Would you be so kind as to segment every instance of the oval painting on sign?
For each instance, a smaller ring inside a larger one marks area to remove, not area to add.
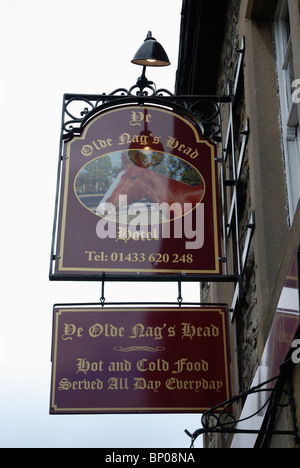
[[[166,222],[183,216],[192,210],[203,200],[205,193],[205,181],[197,169],[192,165],[178,157],[160,152],[140,150],[127,150],[104,155],[91,161],[81,168],[75,179],[75,191],[77,197],[84,207],[99,216],[106,216],[109,220],[109,212],[111,208],[118,216],[110,218],[115,221],[119,221],[122,213],[128,215],[128,221],[138,214],[145,213],[145,219],[141,224],[148,224],[150,213],[152,217],[156,214],[159,223]]]

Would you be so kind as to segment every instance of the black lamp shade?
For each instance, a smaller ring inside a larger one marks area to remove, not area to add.
[[[166,66],[170,65],[169,59],[164,49],[161,44],[157,42],[155,38],[152,37],[152,33],[148,31],[148,35],[142,46],[137,51],[132,61],[132,63],[144,66]]]

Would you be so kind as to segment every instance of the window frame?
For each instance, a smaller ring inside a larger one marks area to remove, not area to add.
[[[290,16],[288,0],[279,0],[278,7],[275,18],[274,27],[275,42],[276,47],[278,84],[279,90],[280,115],[286,176],[287,193],[290,223],[292,223],[300,197],[300,135],[298,111],[296,102],[293,102],[293,95],[292,84],[295,78],[290,72],[289,64],[293,65],[293,32],[290,26]]]

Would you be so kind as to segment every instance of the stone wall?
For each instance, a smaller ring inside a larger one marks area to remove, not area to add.
[[[219,80],[217,89],[217,93],[222,95],[227,93],[227,86],[229,80],[233,80],[234,76],[235,68],[237,61],[238,57],[239,41],[239,31],[238,27],[240,6],[240,0],[229,0],[226,25],[225,32],[225,36],[223,48],[220,62],[219,75]]]
[[[256,292],[255,257],[253,248],[251,248],[246,266],[243,284],[244,293],[239,312],[236,317],[236,334],[238,355],[237,360],[239,372],[237,389],[241,390],[250,386],[256,369],[258,360],[257,351],[257,336],[259,325],[258,310]],[[222,54],[219,72],[218,94],[223,94],[227,93],[228,81],[234,81],[237,63],[239,58],[240,38],[240,33],[239,26],[241,2],[238,0],[229,0],[225,38]],[[238,202],[239,228],[241,244],[241,250],[243,250],[248,223],[252,209],[251,202],[251,198],[249,166],[249,151],[247,147],[238,187]],[[234,107],[235,147],[236,154],[239,154],[242,137],[241,133],[245,127],[247,118],[245,98],[243,70],[242,71]],[[228,167],[228,178],[230,178],[230,171]]]
[[[231,343],[233,386],[233,394],[237,394],[251,385],[258,364],[257,345],[257,336],[259,328],[259,321],[256,291],[256,271],[254,249],[251,248],[245,270],[243,285],[243,297],[234,323],[231,327]],[[227,22],[225,32],[225,38],[221,58],[219,71],[218,94],[228,94],[228,82],[234,82],[237,64],[239,59],[239,52],[241,41],[239,26],[241,2],[237,0],[230,0],[228,5]],[[241,250],[243,250],[247,229],[247,225],[252,210],[251,201],[249,160],[249,151],[247,146],[238,187],[238,207],[239,229],[241,245]],[[240,151],[242,140],[242,132],[245,127],[247,119],[243,70],[241,70],[241,76],[234,107],[235,149],[237,156]],[[203,294],[216,301],[226,301],[230,306],[234,291],[227,285],[223,287],[217,284],[204,287]],[[211,436],[205,438],[208,448],[230,446],[231,437]],[[235,249],[234,233],[229,240],[228,251],[229,268],[234,270],[235,266],[231,258]],[[232,170],[229,160],[225,168],[227,180],[232,178]],[[224,106],[224,113],[223,132],[227,131],[228,119],[227,111]],[[229,213],[232,188],[228,187],[226,191],[228,196],[227,209],[227,214]]]
[[[230,328],[232,367],[232,391],[235,396],[243,390],[250,388],[269,334],[278,302],[294,250],[300,242],[300,204],[295,216],[292,227],[288,226],[288,213],[286,201],[286,184],[280,127],[276,57],[274,42],[273,22],[276,5],[272,0],[272,12],[267,9],[270,2],[261,3],[248,1],[229,0],[224,41],[219,70],[218,94],[228,94],[228,80],[234,80],[241,39],[244,35],[246,46],[244,64],[234,106],[235,150],[238,155],[242,139],[241,134],[249,118],[250,131],[238,188],[238,204],[239,234],[242,252],[244,246],[250,214],[254,211],[256,224],[243,279],[243,295]],[[231,304],[233,293],[230,285],[212,283],[203,287],[203,299]],[[205,438],[208,447],[230,447],[232,437],[225,437],[214,435]],[[291,3],[293,10],[292,24],[294,31],[300,31],[299,20],[296,13],[300,0]],[[228,242],[228,257],[231,270],[235,268],[233,255],[235,244],[233,234]],[[287,415],[282,413],[282,418],[277,429],[290,429]],[[296,405],[299,409],[299,383],[295,377]],[[227,128],[228,111],[224,105],[223,133]],[[226,178],[231,179],[230,165],[226,162]],[[283,440],[282,445],[293,446],[293,441]],[[296,41],[294,45],[297,57],[300,41]],[[295,71],[300,70],[300,62],[295,60]],[[226,187],[226,193],[230,194],[232,187]],[[258,5],[254,15],[251,8]],[[256,16],[260,10],[264,15],[260,17]],[[237,418],[240,407],[235,409]],[[274,448],[279,441],[274,439]],[[227,214],[229,211],[229,203],[227,203]],[[299,424],[300,410],[297,416]]]

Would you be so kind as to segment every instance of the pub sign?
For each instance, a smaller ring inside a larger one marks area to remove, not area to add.
[[[133,104],[114,106],[88,118],[79,135],[65,142],[62,169],[56,238],[50,277],[66,276],[72,279],[80,276],[87,279],[103,272],[129,275],[138,273],[178,273],[212,275],[221,275],[216,158],[216,145],[203,137],[200,126],[192,118],[161,106]]]
[[[52,355],[52,375],[50,414],[129,413],[174,413],[195,412],[201,413],[230,398],[230,378],[227,333],[227,307],[215,306],[171,308],[110,308],[58,306],[54,306],[54,325]]]

